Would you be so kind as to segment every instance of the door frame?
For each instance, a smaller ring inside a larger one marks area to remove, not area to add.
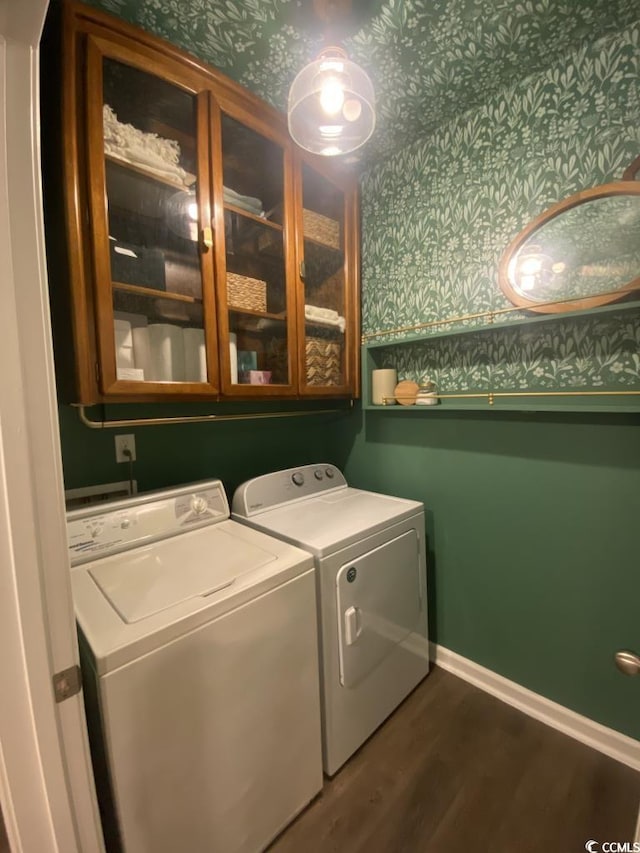
[[[79,663],[67,554],[63,483],[48,301],[40,177],[38,47],[48,0],[0,0],[0,364],[0,640],[0,680],[4,686],[0,714],[0,803],[12,851],[91,853],[104,850],[96,802],[81,693],[56,705],[53,691],[52,674]]]

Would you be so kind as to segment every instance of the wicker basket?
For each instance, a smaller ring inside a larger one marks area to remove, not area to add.
[[[307,336],[306,341],[306,381],[308,385],[319,386],[339,386],[344,384],[342,373],[342,343],[322,338]]]
[[[303,209],[303,225],[304,235],[318,242],[336,249],[340,250],[340,223],[337,221],[313,211]]]
[[[265,281],[252,278],[235,273],[227,272],[227,299],[229,307],[264,312],[267,310],[266,290],[267,286]]]

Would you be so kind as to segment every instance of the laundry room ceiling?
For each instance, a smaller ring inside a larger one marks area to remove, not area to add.
[[[351,57],[369,73],[376,89],[377,127],[362,153],[363,162],[379,159],[425,135],[457,115],[479,106],[494,92],[547,67],[567,53],[612,31],[620,30],[640,17],[639,0],[355,0],[363,26],[344,41]],[[313,0],[90,0],[95,5],[176,44],[217,68],[284,111],[288,89],[297,72],[314,57],[323,42],[321,24],[310,26],[311,15],[305,13]]]

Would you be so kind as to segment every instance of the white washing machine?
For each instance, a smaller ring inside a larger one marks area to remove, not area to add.
[[[332,776],[423,678],[429,671],[424,523],[424,509],[422,503],[350,488],[341,472],[334,465],[318,464],[272,473],[248,481],[235,490],[231,517],[308,550],[315,558],[320,624],[321,678],[324,771]]]
[[[68,532],[73,594],[79,628],[87,705],[99,716],[101,738],[90,725],[94,758],[99,766],[101,749],[105,751],[109,784],[101,801],[103,823],[109,824],[109,795],[113,799],[116,831],[107,825],[108,846],[131,853],[228,853],[261,851],[322,788],[322,773],[314,560],[304,551],[230,520],[223,484],[215,480],[68,513]]]

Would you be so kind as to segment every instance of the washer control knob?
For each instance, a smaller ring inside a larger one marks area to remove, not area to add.
[[[331,468],[326,468],[325,473],[328,478],[331,479],[334,477],[334,470]]]
[[[316,480],[322,480],[324,475],[321,469],[315,469],[314,474]]]
[[[191,503],[191,508],[193,512],[197,515],[201,515],[206,512],[208,505],[206,499],[201,496],[196,495],[192,498]]]
[[[291,478],[293,483],[297,486],[302,486],[304,483],[304,476],[302,472],[293,473]]]

